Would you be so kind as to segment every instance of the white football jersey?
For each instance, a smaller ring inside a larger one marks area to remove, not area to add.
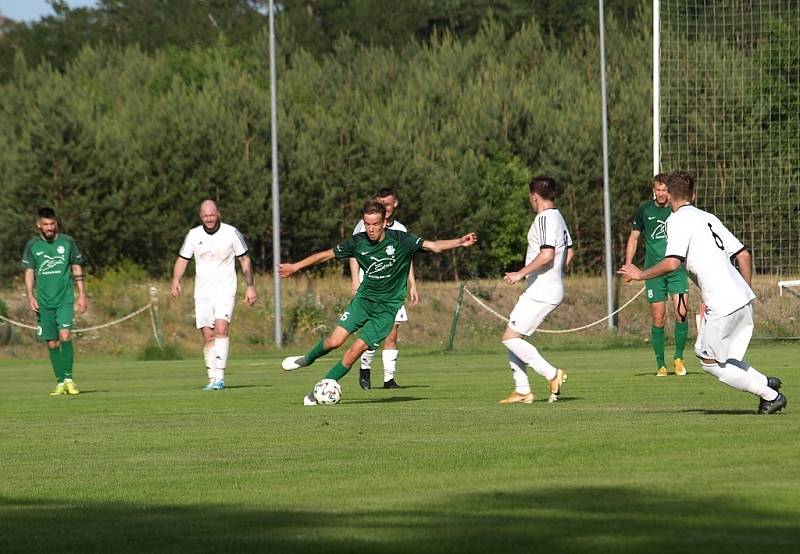
[[[572,246],[572,240],[563,217],[557,209],[552,208],[537,214],[527,234],[528,244],[525,266],[532,262],[543,248],[553,248],[555,253],[553,261],[527,276],[527,288],[524,294],[537,301],[553,304],[559,304],[562,300],[564,295],[563,278],[566,261],[567,249]]]
[[[385,228],[399,231],[407,232],[406,226],[394,219],[391,224]],[[362,217],[357,223],[354,229],[352,234],[355,235],[366,231],[364,222]],[[363,269],[359,268],[359,283],[363,281],[364,273]]]
[[[756,297],[730,259],[744,249],[743,245],[724,225],[717,217],[710,213],[687,204],[669,216],[666,223],[667,231],[667,244],[665,257],[674,257],[685,262],[687,270],[701,290],[702,299],[706,306],[706,318],[715,319],[728,315],[749,303]]]
[[[179,255],[187,260],[195,257],[196,275],[194,295],[195,299],[202,299],[236,295],[237,285],[235,266],[235,258],[246,254],[248,249],[245,239],[235,227],[221,222],[216,232],[210,233],[201,225],[191,229],[188,233],[180,250]]]

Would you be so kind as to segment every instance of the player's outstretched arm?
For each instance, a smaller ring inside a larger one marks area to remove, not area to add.
[[[633,264],[625,264],[616,272],[627,279],[640,281],[664,275],[677,269],[681,265],[681,261],[673,257],[665,257],[657,264],[645,270],[641,270]]]
[[[422,245],[423,249],[437,253],[461,247],[468,247],[477,243],[477,237],[476,233],[472,232],[455,239],[448,239],[433,241],[424,241]]]
[[[538,270],[544,266],[552,262],[555,258],[555,252],[554,248],[542,248],[535,258],[528,264],[518,271],[505,273],[504,280],[508,284],[513,285],[519,282],[528,275]]]
[[[287,263],[279,264],[278,268],[280,276],[284,278],[290,276],[296,272],[305,268],[334,259],[335,256],[333,248],[329,250],[318,252],[309,256],[298,262],[292,263]]]

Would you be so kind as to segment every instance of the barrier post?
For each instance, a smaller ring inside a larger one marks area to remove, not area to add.
[[[151,303],[150,310],[154,336],[156,342],[162,350],[164,347],[164,341],[161,326],[158,304],[158,292],[155,286],[150,286],[150,293]]]
[[[454,341],[463,298],[466,283],[462,283],[460,286],[456,305],[452,322],[448,340],[443,351],[447,352],[453,352]]]

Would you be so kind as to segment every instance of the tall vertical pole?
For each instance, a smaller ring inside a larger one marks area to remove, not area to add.
[[[657,174],[661,171],[660,157],[661,159],[660,144],[660,0],[653,0],[653,72],[652,76],[653,84],[653,175]]]
[[[273,0],[269,0],[269,38],[270,72],[271,120],[272,179],[272,228],[273,262],[274,292],[274,339],[277,348],[282,348],[281,295],[281,287],[278,266],[280,262],[280,205],[278,165],[277,105],[274,12]]]
[[[607,313],[608,317],[607,324],[609,330],[614,330],[613,314],[614,308],[614,303],[612,283],[614,272],[612,254],[611,217],[609,179],[608,135],[607,122],[607,103],[605,57],[604,7],[603,0],[598,0],[599,8],[600,43],[601,88],[602,104],[602,135],[603,157],[603,178],[604,186],[603,190],[605,239],[606,276]]]
[[[661,59],[661,2],[658,0],[653,0],[653,175],[658,175],[661,171],[661,69],[660,65]]]

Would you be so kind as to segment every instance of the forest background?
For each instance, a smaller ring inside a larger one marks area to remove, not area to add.
[[[277,25],[282,258],[292,260],[331,246],[351,233],[362,205],[378,188],[393,186],[400,196],[399,218],[414,233],[433,240],[476,230],[482,239],[476,248],[443,256],[421,256],[416,266],[422,278],[442,280],[497,276],[521,263],[531,218],[526,185],[532,174],[553,174],[564,188],[559,201],[577,247],[573,273],[598,275],[604,266],[600,77],[597,3],[580,0],[408,0],[288,0],[277,3]],[[198,224],[196,213],[201,198],[217,199],[225,220],[237,226],[248,239],[256,266],[267,273],[272,268],[268,48],[266,0],[99,0],[95,8],[74,8],[54,1],[55,15],[30,24],[3,20],[0,32],[0,275],[19,278],[18,262],[25,241],[32,235],[36,207],[54,205],[63,222],[63,230],[76,238],[94,275],[131,263],[153,277],[167,276],[188,227]],[[648,194],[652,172],[651,15],[647,4],[631,0],[607,0],[606,37],[614,263],[621,261],[634,209]],[[719,117],[739,118],[736,108]]]

